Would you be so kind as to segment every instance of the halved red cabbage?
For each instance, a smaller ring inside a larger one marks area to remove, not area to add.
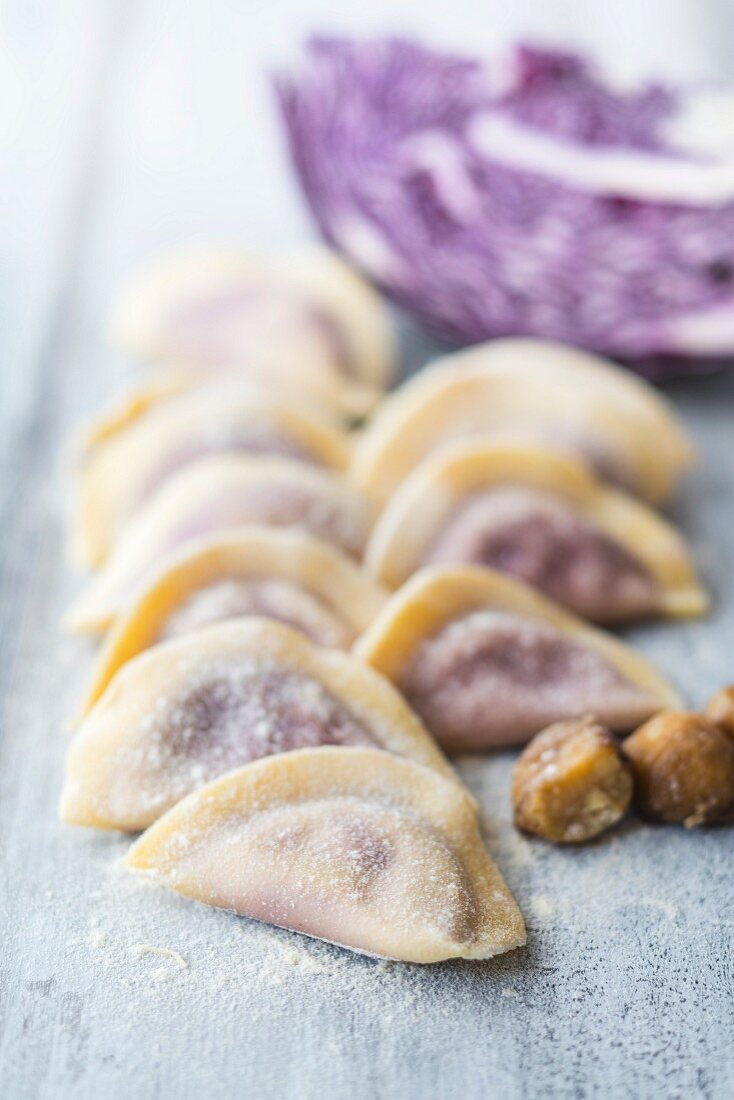
[[[704,144],[706,125],[720,144],[734,141],[734,101],[713,90],[688,93],[654,84],[631,90],[606,85],[583,58],[524,46],[491,63],[440,53],[401,39],[359,42],[321,37],[310,40],[301,69],[276,81],[292,155],[306,195],[324,236],[437,333],[464,344],[513,333],[553,338],[643,363],[649,374],[671,369],[670,356],[718,357],[734,351],[734,150]]]

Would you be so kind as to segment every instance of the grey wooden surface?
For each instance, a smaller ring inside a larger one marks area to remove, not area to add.
[[[0,586],[0,687],[4,725],[0,745],[0,1096],[9,1098],[300,1097],[731,1097],[734,1093],[734,984],[731,831],[687,832],[634,825],[583,851],[558,851],[519,837],[508,823],[509,754],[461,764],[486,814],[490,844],[528,918],[529,948],[485,965],[453,964],[425,969],[366,960],[186,902],[134,881],[118,864],[126,844],[119,838],[62,828],[55,818],[66,744],[65,725],[88,667],[89,650],[62,637],[57,622],[78,583],[66,566],[63,528],[68,433],[132,372],[105,344],[102,319],[111,290],[132,261],[162,245],[193,236],[229,236],[264,244],[304,235],[309,229],[290,184],[259,73],[262,59],[305,24],[345,19],[342,5],[253,0],[239,4],[70,2],[57,4],[21,2],[0,8],[0,78],[14,96],[1,95],[0,312],[2,575]],[[701,446],[702,464],[677,507],[717,601],[709,622],[638,630],[635,638],[677,681],[694,705],[734,674],[734,436],[734,376],[671,385],[669,391]],[[699,67],[718,37],[699,18],[694,36],[668,53]],[[692,8],[666,6],[685,27]],[[527,18],[541,18],[543,5],[530,3]],[[442,5],[423,5],[429,23]],[[376,2],[373,20],[388,8]]]

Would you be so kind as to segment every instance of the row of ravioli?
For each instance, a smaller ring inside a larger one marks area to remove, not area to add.
[[[476,805],[443,755],[522,743],[551,722],[591,713],[620,733],[678,702],[675,690],[643,656],[599,628],[651,616],[704,613],[708,603],[681,535],[651,507],[667,503],[693,459],[693,449],[667,403],[645,383],[594,357],[556,345],[520,339],[499,341],[444,357],[386,396],[396,363],[390,320],[377,294],[325,249],[262,260],[232,252],[197,251],[164,260],[132,280],[114,310],[113,334],[124,350],[157,364],[143,383],[90,426],[80,443],[71,540],[75,562],[95,570],[67,616],[76,632],[106,634],[76,720],[60,813],[67,823],[143,833],[127,860],[191,897],[369,953],[421,962],[490,956],[524,943],[523,918],[480,840]]]

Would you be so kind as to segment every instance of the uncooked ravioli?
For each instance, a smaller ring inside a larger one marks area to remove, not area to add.
[[[349,655],[316,648],[291,628],[254,617],[217,624],[152,649],[124,664],[83,721],[70,747],[61,813],[69,823],[133,831],[145,827],[186,794],[234,767],[270,754],[324,744],[374,746],[408,756],[451,776],[449,767],[420,722],[390,683]]]
[[[447,568],[435,567],[421,571],[391,598],[355,647],[356,654],[394,682],[442,746],[450,752],[479,750],[521,743],[554,721],[595,713],[601,723],[620,731],[629,730],[662,708],[677,705],[677,695],[647,661],[616,639],[588,627],[523,584],[499,573],[475,567]]]
[[[191,374],[223,375],[307,394],[347,415],[363,415],[375,402],[392,375],[393,346],[389,313],[378,295],[336,255],[323,248],[313,247],[280,256],[258,257],[233,249],[200,249],[164,257],[134,276],[119,298],[114,311],[112,331],[126,350],[171,364]]]
[[[154,876],[186,896],[367,953],[425,964],[455,957],[486,958],[524,944],[525,932],[520,912],[481,841],[473,801],[457,783],[417,763],[369,748],[318,748],[271,757],[234,771],[178,804],[144,834],[127,856],[128,867]]]
[[[656,615],[695,615],[707,610],[708,600],[698,581],[684,541],[677,531],[640,502],[596,479],[582,463],[541,446],[506,441],[478,441],[454,445],[425,460],[403,484],[378,518],[366,554],[367,568],[384,583],[395,588],[423,564],[481,565],[500,570],[531,584],[578,615],[603,624],[619,623]]]
[[[651,694],[629,680],[599,652],[547,624],[504,612],[477,610],[455,620],[421,642],[403,670],[399,682],[400,689],[442,746],[451,749],[481,748],[485,745],[522,743],[531,734],[561,718],[588,713],[600,714],[611,728],[630,729],[651,715]]]

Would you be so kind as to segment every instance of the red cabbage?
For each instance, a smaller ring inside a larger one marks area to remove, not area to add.
[[[491,64],[434,51],[402,39],[359,42],[319,37],[309,42],[302,67],[276,82],[293,160],[308,201],[324,236],[392,296],[439,334],[462,344],[505,335],[529,335],[556,339],[669,371],[669,356],[719,357],[734,351],[734,152],[704,144],[704,127],[733,140],[734,99],[655,85],[621,89],[605,82],[582,57],[523,46]]]

